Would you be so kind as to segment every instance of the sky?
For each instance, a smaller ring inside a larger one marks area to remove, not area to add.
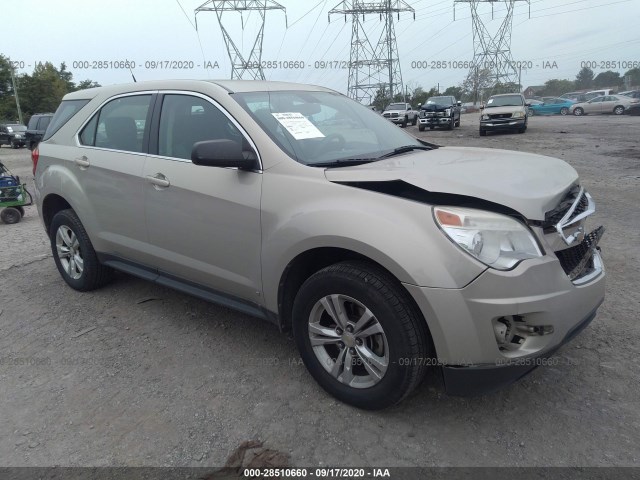
[[[133,73],[138,81],[173,78],[230,79],[231,68],[220,27],[215,12],[200,12],[194,19],[194,12],[205,0],[77,0],[20,0],[20,12],[28,12],[29,22],[4,20],[0,32],[0,53],[11,58],[19,72],[31,73],[35,63],[49,61],[58,66],[64,61],[76,81],[91,79],[105,85],[132,81],[131,74],[122,61],[134,63]],[[541,85],[550,78],[573,79],[583,65],[591,66],[596,74],[609,69],[623,73],[634,66],[640,66],[640,0],[529,0],[518,0],[514,11],[511,48],[513,59],[523,63],[522,82],[524,86]],[[340,0],[280,0],[286,11],[267,11],[262,60],[266,63],[265,75],[267,79],[322,85],[346,93],[351,39],[351,22],[342,15],[329,13],[330,9],[341,6]],[[473,32],[469,4],[456,4],[454,22],[454,0],[406,0],[416,13],[405,12],[394,18],[403,81],[410,89],[421,86],[427,90],[439,84],[441,90],[461,83],[467,73],[464,63],[473,60]],[[259,25],[259,15],[228,12],[223,15],[223,24],[242,53],[247,59]],[[494,34],[504,18],[504,1],[494,3],[493,20],[490,3],[481,4],[479,11],[488,31]],[[384,25],[377,15],[366,15],[364,25],[367,36],[376,43]]]

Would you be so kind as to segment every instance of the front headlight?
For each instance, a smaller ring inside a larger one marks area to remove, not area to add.
[[[524,112],[518,111],[519,112],[515,112],[512,114],[512,118],[524,118],[525,114]]]
[[[483,114],[481,118],[483,120],[489,120],[489,118],[490,118],[488,114]]]
[[[449,108],[448,107],[445,111],[445,115],[448,116],[452,115],[451,114],[451,109]]]
[[[455,207],[434,207],[433,211],[435,220],[445,234],[464,251],[488,266],[500,270],[508,270],[514,267],[522,260],[539,257],[543,255],[533,235],[527,227],[518,221],[508,216],[486,211],[469,208]]]

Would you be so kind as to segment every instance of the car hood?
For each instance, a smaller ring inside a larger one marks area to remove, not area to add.
[[[381,113],[404,113],[407,111],[403,110],[385,110]]]
[[[482,114],[501,114],[512,113],[518,111],[524,111],[525,107],[523,106],[505,106],[501,107],[486,107],[482,110]]]
[[[442,147],[429,151],[416,151],[372,163],[349,167],[327,169],[325,173],[327,180],[338,183],[403,181],[428,192],[470,196],[505,206],[518,212],[530,220],[544,220],[546,212],[556,207],[569,188],[578,182],[578,174],[570,165],[559,159],[535,154],[495,149],[460,147]]]

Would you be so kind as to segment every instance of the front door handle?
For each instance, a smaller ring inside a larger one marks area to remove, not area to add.
[[[75,164],[82,168],[86,168],[90,166],[90,163],[87,157],[85,156],[81,156],[83,157],[77,158],[74,160]]]
[[[146,181],[152,184],[157,187],[160,187],[165,188],[170,186],[170,182],[163,174],[159,173],[158,173],[154,175],[149,175],[145,176]]]

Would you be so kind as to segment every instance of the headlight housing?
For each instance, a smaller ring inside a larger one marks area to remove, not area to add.
[[[487,211],[469,208],[457,207],[433,207],[433,213],[436,222],[447,236],[464,251],[489,267],[501,270],[510,270],[523,260],[540,257],[544,255],[530,230],[520,222],[508,216]]]
[[[447,116],[451,116],[451,110],[452,109],[448,108],[446,109],[445,110],[445,115]]]
[[[482,120],[489,120],[489,118],[490,118],[488,114],[483,114],[481,117]]]
[[[519,112],[515,112],[512,114],[512,118],[524,118],[525,114],[524,112],[518,111]]]

